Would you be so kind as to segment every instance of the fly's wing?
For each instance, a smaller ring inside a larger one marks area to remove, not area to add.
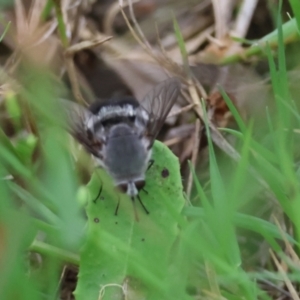
[[[168,114],[179,95],[180,91],[180,83],[179,79],[172,78],[166,80],[159,84],[152,90],[147,94],[140,104],[141,106],[140,110],[145,109],[149,116],[146,127],[147,127],[147,134],[150,139],[150,147],[153,143],[162,126],[163,125]]]
[[[69,100],[59,99],[59,107],[61,107],[63,112],[63,127],[80,143],[85,147],[87,151],[97,157],[99,154],[99,147],[101,146],[100,141],[95,140],[94,129],[94,125],[97,121],[97,117],[88,110],[82,106]]]

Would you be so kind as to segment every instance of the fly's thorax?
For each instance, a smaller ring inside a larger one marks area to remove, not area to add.
[[[102,126],[101,121],[98,116],[93,116],[89,118],[88,118],[85,123],[85,126],[84,126],[87,138],[90,140],[98,141],[100,143],[106,143],[105,128]]]
[[[138,107],[136,111],[137,112],[135,116],[134,124],[137,129],[141,131],[146,131],[147,125],[149,121],[149,115],[142,107]]]
[[[119,182],[135,181],[139,179],[144,179],[147,166],[151,154],[147,148],[148,143],[146,138],[138,133],[135,127],[127,124],[118,124],[110,128],[103,150],[103,161],[108,172],[112,176],[116,183]]]

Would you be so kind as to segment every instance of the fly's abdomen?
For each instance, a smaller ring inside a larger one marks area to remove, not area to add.
[[[126,125],[121,124],[112,128],[108,138],[104,153],[105,165],[107,166],[107,170],[115,179],[119,180],[123,179],[130,180],[144,175],[146,168],[148,155],[147,154],[147,150],[143,144],[141,139],[138,135],[133,129]]]

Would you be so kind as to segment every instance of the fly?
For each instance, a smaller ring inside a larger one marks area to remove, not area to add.
[[[99,165],[105,169],[121,192],[125,193],[131,198],[132,202],[137,198],[146,212],[148,211],[142,202],[138,194],[141,189],[145,186],[145,176],[151,157],[153,144],[168,114],[176,100],[180,92],[180,81],[174,77],[159,84],[145,96],[141,103],[131,97],[113,98],[107,101],[92,104],[89,110],[73,102],[62,100],[64,106],[67,114],[67,129],[75,139],[84,146],[87,151],[95,157]]]

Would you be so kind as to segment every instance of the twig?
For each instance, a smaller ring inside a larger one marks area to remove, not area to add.
[[[184,112],[186,112],[193,108],[196,105],[193,103],[188,105],[184,107],[182,107],[182,108],[178,110],[173,112],[174,113],[170,113],[167,117],[168,118],[179,115],[180,114]]]
[[[67,267],[67,265],[65,265],[64,264],[63,269],[60,275],[59,281],[56,288],[56,295],[60,294],[59,293],[59,291],[63,281],[65,278]]]
[[[207,39],[207,40],[216,45],[220,48],[224,48],[226,46],[225,42],[220,39],[218,39],[209,34],[208,33],[206,37]]]
[[[194,143],[193,152],[192,150],[191,165],[193,166],[194,170],[197,162],[197,161],[200,144],[200,139],[201,123],[199,119],[197,119],[195,125]],[[187,191],[186,191],[188,199],[190,198],[191,191],[192,189],[193,179],[192,170],[190,170],[187,186]]]
[[[220,291],[219,284],[217,280],[217,275],[213,265],[208,261],[205,261],[205,270],[209,284],[210,288],[210,291],[206,293],[209,294],[209,298],[212,299],[216,299],[223,300],[223,298]]]
[[[68,56],[72,56],[78,52],[86,49],[90,49],[94,47],[98,46],[112,39],[112,36],[109,36],[102,39],[97,39],[90,41],[84,41],[71,46],[66,49],[65,54]]]
[[[122,7],[120,3],[120,9],[123,17],[126,23],[126,24],[134,38],[145,51],[151,56],[153,56],[153,55],[147,46],[144,44],[131,25],[123,9],[123,5]]]
[[[274,262],[279,272],[282,276],[285,283],[292,297],[292,299],[296,300],[300,300],[299,296],[297,292],[287,275],[286,272],[283,267],[278,260],[275,255],[273,251],[270,249],[269,251]]]
[[[258,2],[258,0],[244,0],[238,12],[238,15],[232,33],[233,35],[238,37],[243,38],[246,36],[248,30],[253,14]]]
[[[82,104],[86,104],[86,102],[83,97],[81,93],[76,74],[76,71],[74,61],[74,55],[78,52],[84,49],[87,49],[92,48],[98,46],[111,39],[113,37],[107,37],[103,39],[97,39],[93,41],[84,41],[80,43],[71,46],[66,49],[65,54],[66,67],[67,69],[71,85],[72,92],[74,96],[78,103]]]
[[[77,102],[81,104],[86,104],[86,102],[83,97],[81,93],[79,85],[76,74],[76,70],[75,65],[73,60],[73,56],[67,55],[65,58],[66,68],[68,73],[71,86],[72,92]]]
[[[164,144],[169,147],[179,143],[184,139],[181,137],[175,137],[173,138],[172,138],[168,140],[164,141]]]
[[[83,1],[79,1],[77,10],[75,14],[74,20],[74,24],[72,33],[71,38],[71,43],[73,43],[77,41],[79,32],[80,19],[82,14],[83,6]]]
[[[240,39],[245,38],[256,6],[258,1],[259,0],[243,0],[242,4],[238,12],[238,15],[233,29],[230,34]],[[231,43],[230,42],[230,46],[227,50],[227,55],[234,54],[239,52],[241,48],[241,40],[236,40]]]
[[[113,27],[113,23],[117,15],[120,11],[120,4],[116,2],[111,5],[108,10],[104,17],[103,24],[103,30],[104,34],[109,35],[113,35],[114,33]]]
[[[300,266],[300,260],[296,252],[293,248],[288,240],[287,241],[286,235],[279,222],[275,216],[273,216],[275,222],[280,232],[282,240],[284,241],[286,248],[292,259],[294,264],[296,264],[299,269]]]
[[[109,287],[117,287],[121,289],[123,293],[123,296],[125,296],[125,300],[127,299],[127,293],[128,295],[127,288],[128,290],[127,286],[127,282],[126,284],[125,282],[123,286],[119,284],[113,283],[109,283],[107,284],[106,284],[102,286],[101,287],[100,291],[99,292],[98,300],[102,300],[105,294],[105,289]]]
[[[216,26],[216,30],[215,31],[216,39],[221,39],[225,37],[228,32],[228,26],[230,19],[232,11],[233,5],[234,5],[233,0],[212,0],[213,7]]]
[[[184,75],[183,69],[179,67],[177,63],[170,59],[168,54],[166,50],[164,48],[161,41],[159,34],[157,23],[155,23],[156,32],[157,38],[157,42],[160,48],[160,50],[162,54],[163,59],[161,63],[167,69],[177,70],[176,71],[177,75],[181,75],[182,79],[185,80],[183,75]],[[157,58],[155,60],[159,62]]]
[[[176,75],[180,74],[181,77],[184,73],[182,72],[182,68],[178,67],[180,66],[166,56],[160,56],[155,53],[151,47],[148,42],[144,42],[146,39],[142,33],[141,37],[140,38],[131,25],[125,13],[121,4],[124,1],[119,0],[121,12],[126,23],[130,31],[134,38],[150,57],[152,57],[159,65],[163,65],[168,70],[174,73],[176,73]],[[134,27],[140,32],[142,32],[142,31],[139,25],[136,20],[136,18],[133,18]]]
[[[275,284],[268,280],[264,279],[260,279],[258,280],[266,285],[270,286],[272,288],[277,290],[277,291],[290,298],[293,299],[291,294],[282,288],[277,285],[279,284]]]
[[[15,24],[17,35],[18,37],[23,36],[23,32],[26,31],[24,32],[28,31],[28,25],[26,21],[26,15],[24,7],[21,0],[16,0],[15,3],[15,13],[16,17],[15,20]]]
[[[151,47],[148,41],[145,37],[143,32],[140,27],[136,19],[133,9],[132,0],[128,0],[129,4],[129,10],[130,16],[132,20],[135,25],[135,27],[141,38],[144,43],[148,49],[151,49]]]
[[[199,96],[197,92],[197,89],[195,85],[192,81],[193,80],[189,80],[189,84],[188,89],[190,96],[191,99],[195,106],[194,105],[194,110],[200,119],[201,120],[203,120],[203,116],[204,116],[202,109],[202,107],[198,104],[200,104],[200,100]],[[207,95],[204,89],[197,80],[195,80],[199,91],[200,91],[200,94],[202,94],[204,98],[207,98]]]
[[[128,3],[123,4],[120,0],[119,2],[116,2],[111,5],[110,6],[107,12],[104,17],[103,24],[103,30],[105,34],[109,35],[113,35],[114,31],[113,30],[113,23],[117,15],[121,10],[123,8],[129,5]],[[133,0],[132,3],[135,3],[141,1],[139,0]]]

